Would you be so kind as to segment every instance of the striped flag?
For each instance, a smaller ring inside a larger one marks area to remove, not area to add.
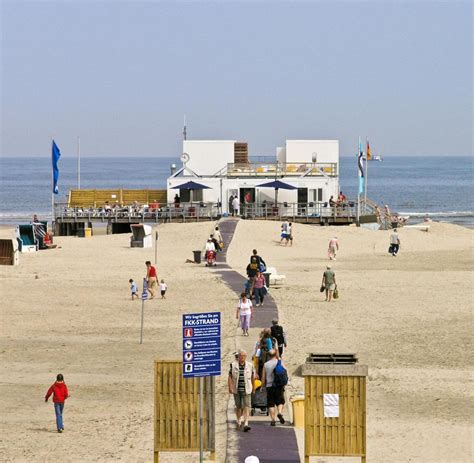
[[[369,141],[367,138],[366,145],[366,158],[367,160],[371,160],[371,153],[370,148]]]
[[[358,194],[361,195],[364,191],[365,176],[364,172],[363,159],[363,154],[361,139],[359,135],[359,142],[358,163],[358,169],[359,185],[359,189]]]

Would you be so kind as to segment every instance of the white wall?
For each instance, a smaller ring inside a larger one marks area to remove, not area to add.
[[[281,163],[286,163],[286,148],[284,147],[277,147],[276,150],[276,159]]]
[[[199,175],[213,175],[229,163],[234,163],[234,145],[235,141],[227,140],[185,140],[183,143],[183,152],[188,154],[190,158],[186,165],[189,168]]]
[[[230,190],[235,190],[239,191],[240,188],[255,188],[257,202],[261,203],[263,200],[274,201],[275,189],[255,187],[257,185],[269,182],[273,180],[268,178],[246,179],[222,178],[222,195],[223,211],[226,212],[228,208],[228,199],[230,195]],[[177,178],[168,178],[168,202],[172,203],[175,195],[180,191],[170,187],[182,184],[190,180],[192,180],[210,187],[212,189],[203,190],[203,202],[216,202],[221,199],[220,178],[209,178],[179,177]],[[316,189],[323,188],[323,196],[322,201],[327,202],[332,194],[337,198],[338,190],[338,178],[327,178],[323,177],[313,178],[290,178],[286,177],[281,180],[298,188]],[[278,197],[279,202],[285,202],[293,203],[297,202],[297,190],[279,190]]]
[[[303,162],[312,163],[313,152],[317,154],[317,163],[339,163],[339,140],[286,140],[286,163],[297,162]]]

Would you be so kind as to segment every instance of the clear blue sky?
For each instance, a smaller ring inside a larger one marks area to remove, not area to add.
[[[383,1],[233,2],[190,2],[40,1],[2,0],[1,127],[1,155],[48,155],[53,134],[64,154],[74,154],[77,136],[81,136],[82,155],[178,155],[181,151],[182,117],[187,114],[189,139],[235,139],[248,141],[252,155],[272,154],[287,139],[340,139],[342,155],[354,152],[358,135],[370,137],[373,151],[385,154],[471,154],[472,150],[472,2]]]

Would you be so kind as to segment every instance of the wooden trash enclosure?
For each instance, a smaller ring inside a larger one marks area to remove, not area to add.
[[[199,452],[200,443],[199,426],[199,378],[183,378],[182,372],[183,366],[182,361],[165,361],[155,360],[155,404],[154,427],[154,462],[159,463],[159,452],[184,452],[195,451]],[[204,451],[211,451],[211,459],[215,451],[215,384],[214,377],[205,377],[204,382],[204,411],[203,415],[204,443]]]
[[[302,373],[305,378],[305,462],[308,463],[310,456],[342,456],[361,457],[362,462],[366,462],[366,380],[368,373],[368,366],[356,364],[357,359],[349,360],[347,355],[342,355],[337,361],[337,356],[322,356],[309,357],[307,363],[302,366]],[[325,406],[325,399],[337,401],[337,408],[332,409],[333,416],[330,412],[330,406]]]

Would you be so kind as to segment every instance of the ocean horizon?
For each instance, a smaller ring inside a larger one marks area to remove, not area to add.
[[[474,217],[473,204],[473,157],[468,155],[454,156],[391,156],[383,156],[383,162],[369,161],[368,182],[368,197],[380,205],[388,204],[391,210],[410,217],[412,222],[421,221],[424,217],[466,226],[473,226]],[[30,221],[33,214],[51,220],[51,162],[48,156],[0,157],[0,224],[13,224]],[[81,188],[109,189],[116,188],[158,189],[165,188],[171,164],[182,165],[178,157],[85,156],[81,158]],[[54,196],[57,203],[66,203],[69,190],[77,187],[77,157],[63,155],[60,160],[59,194]],[[340,156],[340,188],[349,198],[354,199],[357,193],[357,165],[355,156]]]

